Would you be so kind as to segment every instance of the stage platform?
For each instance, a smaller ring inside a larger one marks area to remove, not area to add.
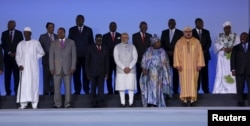
[[[193,107],[177,107],[155,108],[147,108],[137,107],[133,108],[86,108],[54,109],[0,109],[0,125],[3,126],[207,126],[207,110],[212,109],[217,109],[221,110],[225,109],[230,110],[245,110],[250,108],[248,107]]]
[[[237,105],[237,99],[236,94],[198,94],[198,99],[195,105],[195,107],[236,107]],[[75,108],[91,108],[91,99],[90,95],[72,95],[72,107]],[[16,104],[16,97],[14,96],[1,96],[0,99],[0,108],[3,109],[14,109],[18,108],[18,104]],[[120,106],[120,99],[118,94],[114,94],[116,95],[105,95],[105,99],[104,103],[102,107],[107,108],[119,108]],[[53,104],[53,96],[40,96],[39,99],[39,103],[38,108],[52,108]],[[168,107],[182,107],[182,103],[179,99],[179,95],[173,95],[173,97],[171,98],[166,98],[166,103]],[[141,98],[139,95],[135,95],[134,106],[135,107],[142,107]],[[126,96],[127,101],[128,100],[128,96]],[[247,102],[246,105],[248,105]]]

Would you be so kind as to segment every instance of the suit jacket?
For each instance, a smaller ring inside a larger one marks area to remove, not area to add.
[[[137,63],[141,63],[141,62],[143,55],[146,51],[149,46],[150,48],[151,42],[150,37],[151,39],[152,35],[148,33],[145,33],[145,39],[143,44],[141,34],[140,32],[136,32],[138,33],[134,33],[132,36],[133,45],[134,45],[136,49],[138,54],[138,58]]]
[[[201,41],[200,39],[197,31],[196,28],[192,30],[192,33],[194,37],[198,39],[201,43],[202,49],[203,49],[204,57],[204,58],[208,60],[211,59],[210,53],[209,50],[211,46],[211,41],[210,32],[208,30],[204,29],[202,29]]]
[[[57,40],[56,40],[52,43],[51,44],[49,55],[49,62],[50,70],[54,70],[56,75],[58,75],[63,71],[64,74],[70,74],[70,71],[76,69],[76,47],[74,41],[70,39],[65,39],[64,46],[65,44],[65,48],[61,48],[60,42],[58,38]]]
[[[0,44],[0,70],[3,71],[3,57],[2,46]]]
[[[231,71],[234,70],[236,71],[236,75],[240,75],[244,74],[245,70],[247,74],[250,75],[250,64],[249,66],[250,62],[250,44],[248,41],[248,48],[247,52],[245,52],[243,47],[242,44],[239,44],[233,47],[233,48],[230,61],[231,63],[230,62],[231,67]]]
[[[177,29],[175,29],[175,31],[171,42],[170,43],[170,38],[169,33],[170,29],[165,29],[167,30],[162,31],[161,38],[161,46],[166,52],[171,51],[169,52],[174,52],[174,49],[177,42],[183,35],[183,32],[181,30]],[[173,56],[168,54],[169,53],[167,53],[169,57],[170,63],[170,65],[173,65]]]
[[[41,44],[41,45],[45,52],[45,54],[42,58],[42,64],[45,65],[49,65],[49,52],[52,40],[51,42],[50,37],[48,33],[47,33],[40,35],[39,40],[39,41]],[[54,38],[55,41],[58,37],[56,34],[53,34]]]
[[[110,32],[109,32],[103,35],[103,45],[106,45],[108,47],[109,51],[109,54],[112,58],[113,56],[113,52],[115,45],[119,44],[120,42],[121,44],[121,34],[117,32],[115,32],[115,38],[113,42],[112,37]]]
[[[13,40],[14,41],[10,42],[10,32],[11,31],[7,30],[3,32],[2,31],[2,35],[1,39],[2,43],[2,47],[4,50],[4,58],[9,58],[11,57],[7,54],[10,52],[15,53],[16,51],[17,46],[19,42],[23,40],[23,36],[21,31],[17,30],[14,30],[14,33]]]
[[[88,46],[92,44],[94,44],[94,42],[93,33],[91,28],[87,26],[83,26],[85,27],[83,29],[81,33],[78,29],[78,26],[74,26],[69,29],[69,33],[68,38],[74,40],[76,47],[77,53],[77,57],[82,58],[84,58],[87,52]]]
[[[87,52],[85,63],[85,68],[87,75],[92,76],[105,76],[105,74],[108,74],[109,60],[109,51],[107,46],[103,45],[101,47],[101,51],[99,52],[95,44],[94,44],[90,46]]]

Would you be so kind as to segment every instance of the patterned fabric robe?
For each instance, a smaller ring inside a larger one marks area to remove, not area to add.
[[[167,94],[171,96],[172,87],[171,80],[171,76],[170,78],[171,73],[169,63],[168,57],[165,52],[163,48],[158,49],[154,49],[150,46],[145,53],[144,53],[141,64],[143,69],[144,69],[148,70],[148,74],[141,74],[140,82],[142,101],[143,106],[147,108],[147,104],[150,104],[155,105],[159,107],[166,107],[165,101],[164,98],[164,94]]]

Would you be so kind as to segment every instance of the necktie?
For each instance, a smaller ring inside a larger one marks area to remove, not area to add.
[[[50,34],[50,40],[53,41],[54,39],[54,38],[53,34]]]
[[[244,51],[247,52],[247,44],[245,43],[244,45],[243,43]]]
[[[101,47],[99,46],[97,46],[97,47],[99,54],[101,51]]]
[[[142,41],[144,44],[145,40],[145,33],[142,33]]]
[[[64,42],[62,39],[60,43],[62,49],[65,47]]]
[[[12,44],[12,41],[13,31],[10,31],[9,38],[9,39]]]
[[[115,38],[115,35],[113,31],[111,37],[112,35],[112,40],[114,43]]]
[[[199,39],[201,40],[202,34],[201,30],[198,30]]]
[[[78,27],[80,34],[82,31],[82,27]]]
[[[173,34],[173,30],[170,30],[169,40],[171,40],[169,42],[171,43],[172,42]]]

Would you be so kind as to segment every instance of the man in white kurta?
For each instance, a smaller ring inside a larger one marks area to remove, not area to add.
[[[22,41],[18,44],[16,52],[16,61],[18,65],[20,72],[20,78],[17,95],[17,103],[20,103],[20,109],[25,109],[27,106],[28,102],[32,102],[32,108],[36,110],[39,99],[39,58],[40,58],[44,55],[44,51],[41,46],[39,41],[32,39],[31,38],[31,28],[25,26],[24,30],[24,34],[25,40]]]
[[[129,98],[129,107],[131,107],[133,106],[133,102],[134,92],[136,89],[136,75],[135,66],[138,56],[137,51],[134,45],[130,44],[128,44],[129,37],[127,33],[123,33],[122,35],[121,33],[121,43],[115,46],[114,51],[114,58],[116,65],[116,85],[115,90],[119,91],[120,95],[120,98],[122,107],[125,107],[125,90],[128,90]]]
[[[217,55],[217,61],[216,74],[214,86],[213,91],[213,93],[217,94],[236,93],[236,83],[235,78],[236,77],[232,76],[230,68],[230,60],[232,48],[240,43],[240,39],[239,38],[236,34],[231,32],[231,23],[228,21],[223,24],[224,33],[220,33],[219,36],[214,45],[215,52]]]

